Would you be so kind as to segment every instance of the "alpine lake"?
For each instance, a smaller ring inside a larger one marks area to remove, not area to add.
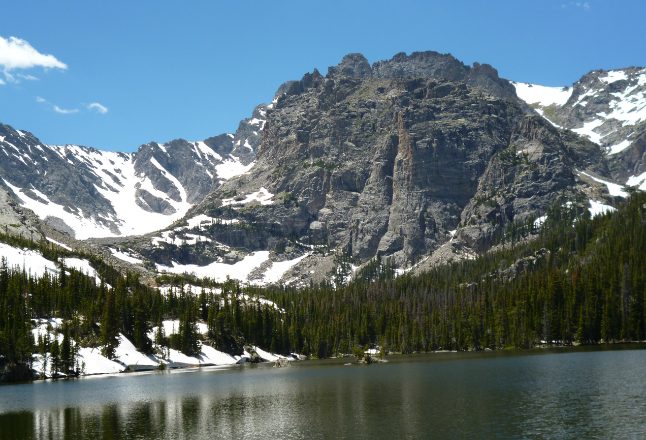
[[[368,365],[348,364],[352,359],[299,361],[281,369],[265,364],[221,368],[213,367],[159,372],[136,373],[0,386],[0,439],[231,439],[236,438],[277,439],[646,439],[646,345],[626,345],[608,347],[547,349],[518,352],[438,353],[387,357],[388,362]]]

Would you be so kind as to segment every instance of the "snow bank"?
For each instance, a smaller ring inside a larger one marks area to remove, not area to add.
[[[115,360],[111,360],[102,355],[101,348],[79,347],[76,362],[81,371],[82,375],[114,374],[126,371],[143,371],[157,369],[162,362],[173,368],[209,365],[231,365],[249,360],[252,356],[247,352],[242,356],[233,356],[218,350],[211,346],[205,344],[201,346],[200,354],[196,356],[189,356],[177,350],[164,347],[162,351],[168,356],[162,357],[147,355],[137,350],[132,342],[122,334],[118,335],[118,345],[115,351]],[[32,334],[37,342],[39,336],[43,337],[48,333],[50,341],[57,339],[61,344],[64,336],[60,333],[56,334],[54,330],[62,328],[62,321],[59,317],[48,319],[32,319]],[[32,354],[32,367],[37,373],[42,374],[46,377],[53,377],[53,372],[51,368],[51,357],[49,353],[43,354]],[[166,320],[162,323],[167,336],[179,332],[179,320]],[[284,357],[264,351],[257,347],[253,347],[264,360],[271,361]],[[207,330],[206,323],[197,323],[198,332],[205,334]],[[156,326],[148,336],[152,338],[157,329]],[[72,341],[72,345],[76,345],[76,341]]]
[[[78,355],[78,363],[84,375],[111,374],[123,372],[126,368],[124,366],[107,358],[101,354],[100,348],[87,348],[79,348]]]
[[[5,258],[9,267],[23,269],[29,274],[36,277],[40,277],[45,274],[58,275],[58,268],[56,263],[45,258],[38,252],[33,250],[17,248],[4,243],[0,243],[0,257]]]
[[[42,220],[48,217],[57,218],[61,220],[74,231],[75,238],[80,239],[85,239],[91,237],[99,237],[114,236],[115,234],[109,231],[109,229],[99,223],[89,216],[85,216],[82,212],[78,215],[68,211],[64,206],[53,202],[44,194],[36,191],[32,189],[31,191],[37,195],[38,199],[30,197],[26,190],[13,185],[7,181],[3,179],[6,184],[20,201],[21,206],[31,210]]]
[[[162,232],[160,236],[154,237],[151,239],[151,243],[155,246],[160,246],[161,243],[168,243],[177,246],[188,245],[192,246],[202,242],[212,242],[212,240],[208,237],[196,234],[186,233],[177,233],[174,230]],[[218,243],[221,248],[226,246]]]
[[[226,353],[220,351],[210,346],[206,345],[202,345],[201,350],[201,359],[203,363],[207,363],[217,365],[229,365],[237,363],[237,360],[232,356]]]
[[[118,337],[119,344],[115,351],[115,356],[116,360],[129,368],[129,369],[134,371],[143,370],[149,370],[157,368],[160,363],[151,356],[148,356],[136,350],[135,345],[120,333]]]
[[[254,351],[259,355],[261,359],[266,360],[264,361],[274,362],[280,359],[286,359],[285,357],[280,355],[274,354],[271,353],[263,350],[256,346],[253,346]]]
[[[595,143],[600,144],[603,136],[595,131],[595,129],[601,126],[605,121],[601,119],[596,119],[591,121],[585,122],[583,126],[572,130],[576,133],[582,136],[586,137],[591,141]]]

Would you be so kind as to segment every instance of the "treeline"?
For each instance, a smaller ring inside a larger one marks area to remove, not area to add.
[[[343,288],[322,287],[298,290],[280,289],[256,291],[274,300],[288,311],[286,321],[290,349],[320,357],[353,352],[358,347],[378,345],[397,352],[408,353],[417,351],[528,348],[545,344],[593,344],[606,342],[643,340],[645,336],[646,244],[646,194],[636,194],[617,212],[591,219],[588,210],[558,203],[549,213],[537,239],[529,241],[522,239],[534,228],[530,221],[523,228],[513,227],[513,236],[502,250],[491,252],[477,259],[439,267],[423,275],[393,277],[393,269],[376,262],[368,266],[356,281]]]
[[[62,372],[73,368],[74,344],[58,346],[48,338],[32,339],[32,319],[55,317],[63,318],[63,341],[75,341],[84,347],[102,347],[105,356],[113,356],[119,332],[129,338],[141,352],[150,353],[161,346],[175,348],[189,355],[198,354],[202,341],[231,354],[241,354],[245,344],[257,345],[276,353],[297,352],[323,358],[376,344],[390,351],[409,353],[418,351],[528,348],[543,344],[591,344],[645,339],[646,247],[646,193],[634,194],[619,211],[591,219],[587,210],[557,203],[538,232],[531,221],[508,228],[505,245],[478,258],[439,267],[419,276],[406,275],[394,277],[394,268],[377,260],[365,266],[350,284],[342,286],[342,275],[328,285],[301,289],[241,287],[233,281],[221,284],[177,276],[163,276],[157,281],[180,286],[168,295],[141,283],[135,274],[122,275],[103,262],[92,260],[103,281],[97,285],[94,279],[60,264],[58,274],[36,278],[0,262],[0,364],[1,369],[29,365],[32,352],[59,354]],[[17,247],[31,247],[52,258],[72,255],[49,244],[16,238],[0,237]],[[179,334],[165,335],[161,324],[164,319],[179,319]],[[181,287],[187,280],[204,285],[200,293],[184,292]],[[197,322],[207,323],[207,335],[197,332]],[[262,296],[275,302],[275,306],[250,299]]]

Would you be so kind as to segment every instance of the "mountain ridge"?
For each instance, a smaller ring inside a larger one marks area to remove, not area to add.
[[[348,54],[324,76],[317,70],[279,86],[272,104],[257,106],[251,117],[241,122],[235,135],[224,134],[193,143],[182,140],[142,145],[134,172],[141,176],[138,202],[163,217],[165,224],[154,224],[137,236],[92,241],[108,246],[117,245],[159,271],[209,273],[247,261],[256,266],[244,270],[245,281],[273,279],[279,266],[283,281],[327,280],[341,269],[351,278],[354,269],[374,259],[390,258],[400,270],[423,270],[433,265],[487,251],[494,237],[514,222],[531,222],[544,215],[555,197],[596,210],[612,208],[613,198],[623,197],[625,185],[646,185],[644,150],[646,131],[640,119],[627,130],[609,117],[587,132],[595,108],[603,107],[610,116],[615,102],[629,102],[630,93],[642,93],[641,69],[626,69],[626,79],[604,82],[606,71],[591,71],[567,91],[502,80],[491,65],[475,63],[470,67],[448,54],[430,52],[398,53],[390,59],[370,64],[362,54]],[[8,192],[38,200],[46,185],[20,186],[3,181]],[[598,126],[612,134],[601,146],[585,137]],[[574,98],[587,94],[596,101],[583,113]],[[613,155],[611,142],[624,142],[620,136],[629,136],[631,145]],[[112,172],[95,191],[102,195],[114,185]],[[531,101],[537,90],[543,95],[552,93],[550,102]],[[185,155],[177,160],[165,151],[168,146]],[[613,95],[623,85],[624,101]],[[225,165],[223,157],[237,158]],[[0,168],[3,179],[11,172]],[[52,226],[66,229],[50,219]]]

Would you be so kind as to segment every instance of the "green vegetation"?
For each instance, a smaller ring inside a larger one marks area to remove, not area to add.
[[[392,277],[387,267],[379,274],[373,266],[367,275],[342,288],[320,287],[302,290],[280,289],[257,291],[287,309],[286,321],[291,349],[320,357],[352,352],[355,348],[373,344],[386,345],[390,350],[408,353],[413,351],[528,348],[543,344],[590,344],[606,342],[644,340],[646,274],[646,194],[634,195],[619,212],[591,219],[587,210],[557,206],[549,212],[548,219],[538,238],[529,242],[512,241],[504,250],[490,253],[480,258],[437,268],[421,276]],[[516,267],[515,263],[528,255],[536,256],[523,266]],[[523,228],[515,228],[512,235],[517,236]]]
[[[556,203],[536,239],[525,239],[536,234],[531,221],[507,227],[499,239],[506,245],[477,259],[439,267],[419,276],[394,276],[394,268],[375,260],[365,266],[350,284],[344,285],[350,261],[340,257],[340,271],[331,284],[300,289],[242,287],[233,281],[219,284],[200,279],[202,290],[198,295],[181,290],[165,295],[141,283],[135,274],[122,275],[100,261],[92,260],[104,281],[97,286],[94,279],[66,267],[58,276],[47,275],[36,279],[1,262],[0,266],[0,371],[17,370],[30,363],[31,353],[48,351],[62,372],[75,369],[73,339],[85,346],[101,346],[105,355],[112,356],[118,334],[123,333],[143,352],[150,353],[156,349],[147,334],[164,319],[179,319],[180,333],[168,336],[161,329],[154,335],[155,345],[171,346],[188,354],[198,354],[201,342],[206,342],[223,351],[240,355],[244,344],[253,344],[278,353],[298,352],[316,357],[361,351],[364,347],[377,346],[396,352],[522,348],[553,344],[588,344],[645,340],[646,248],[646,193],[634,194],[619,211],[592,219],[587,210]],[[31,318],[63,317],[63,342],[31,339]],[[2,240],[21,247],[31,247],[53,258],[67,253],[48,244],[3,236]],[[158,279],[179,286],[199,280],[166,274]],[[207,335],[197,333],[197,321],[207,323]],[[259,303],[256,298],[265,297],[277,305]]]
[[[8,267],[4,259],[0,261],[0,376],[13,377],[12,373],[30,365],[32,353],[48,353],[55,370],[75,375],[77,344],[72,344],[72,340],[86,347],[101,347],[103,354],[112,358],[118,343],[117,336],[121,333],[131,340],[139,351],[151,354],[155,348],[148,335],[153,326],[159,326],[164,319],[179,319],[179,333],[168,337],[158,331],[154,338],[156,343],[180,350],[189,355],[199,354],[201,342],[206,342],[218,349],[233,354],[242,354],[244,343],[275,347],[277,352],[287,349],[282,342],[273,340],[278,337],[275,328],[280,323],[281,314],[272,307],[244,297],[238,284],[231,282],[220,284],[218,293],[205,289],[198,296],[179,288],[167,295],[163,295],[156,289],[143,285],[135,274],[121,275],[114,269],[104,264],[93,264],[101,274],[102,283],[97,285],[95,279],[70,268],[60,267],[60,275],[46,275],[36,278],[21,270]],[[64,335],[61,345],[55,338],[44,337],[35,342],[32,336],[32,319],[49,318],[62,318],[64,326],[51,332]],[[46,244],[15,237],[0,237],[14,246],[35,249],[52,258],[72,255]],[[199,319],[208,323],[208,335],[202,335],[197,332],[196,324]],[[184,285],[185,278],[167,276],[162,279]]]

